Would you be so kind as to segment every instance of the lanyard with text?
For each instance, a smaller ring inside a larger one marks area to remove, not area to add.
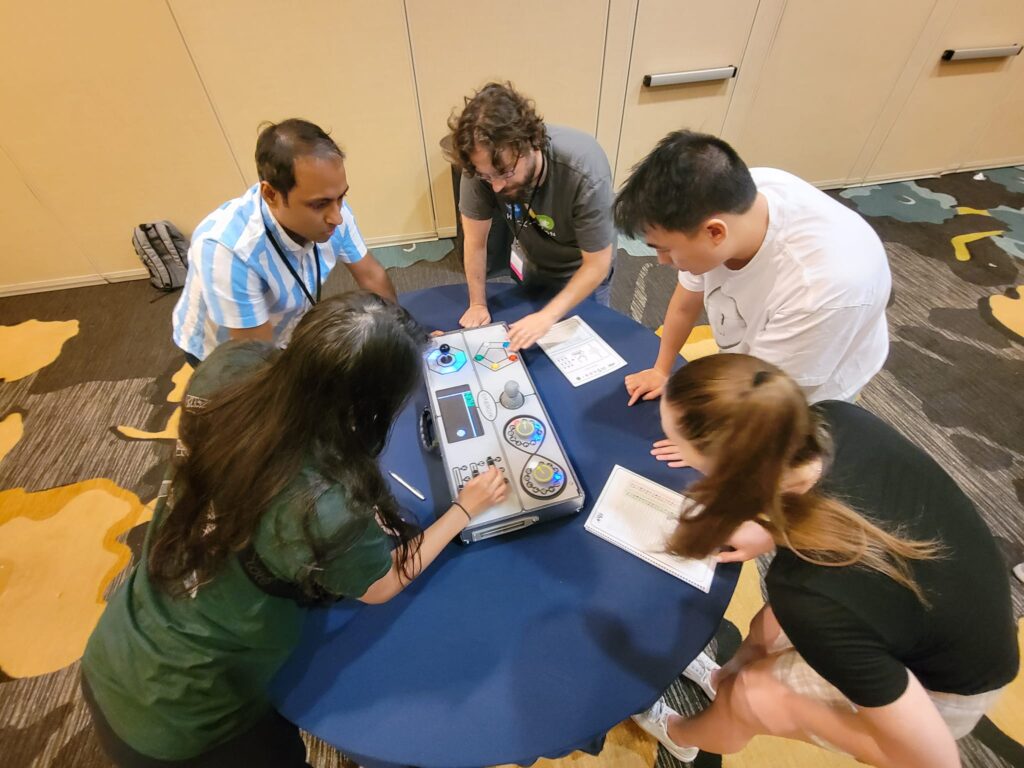
[[[519,221],[519,204],[517,203],[509,206],[513,213],[514,222],[518,224],[518,228],[510,223],[509,228],[511,229],[514,240],[518,241],[518,237],[525,227],[529,219],[529,214],[532,203],[538,188],[543,178],[546,165],[546,156],[542,151],[542,159],[540,172],[538,176],[538,181],[531,191],[530,195],[525,205],[521,224]]]
[[[307,287],[304,281],[285,255],[266,223],[264,221],[266,234],[274,249],[290,273],[297,282],[312,306],[320,300],[322,284],[321,279],[320,257],[318,247],[316,243],[313,244],[313,253],[315,261],[316,287],[316,297],[315,300],[311,292]]]

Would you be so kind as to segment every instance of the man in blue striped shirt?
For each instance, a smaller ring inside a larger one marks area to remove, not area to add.
[[[296,118],[263,128],[256,143],[256,164],[260,181],[239,198],[227,202],[204,219],[194,231],[189,252],[189,266],[184,289],[173,313],[173,338],[194,367],[218,345],[230,339],[258,339],[285,346],[297,321],[320,297],[323,282],[339,260],[349,270],[360,287],[397,302],[395,290],[385,270],[367,250],[350,207],[344,199],[349,189],[341,149],[319,126]]]

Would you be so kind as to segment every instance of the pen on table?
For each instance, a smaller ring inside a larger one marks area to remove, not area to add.
[[[425,501],[425,496],[420,491],[394,472],[388,470],[388,474],[409,491],[415,496],[421,500]]]

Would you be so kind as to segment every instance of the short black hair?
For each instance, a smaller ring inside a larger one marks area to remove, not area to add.
[[[328,133],[316,125],[303,119],[291,118],[278,123],[267,122],[261,125],[256,147],[255,158],[259,180],[267,182],[287,199],[287,195],[295,186],[294,162],[296,158],[306,156],[328,157],[332,155],[344,160],[345,155]]]
[[[653,225],[668,230],[691,233],[710,217],[724,213],[745,213],[755,203],[757,188],[746,165],[730,145],[717,137],[687,130],[679,130],[667,135],[646,158],[634,167],[629,178],[620,191],[614,204],[615,223],[620,231],[632,238]]]

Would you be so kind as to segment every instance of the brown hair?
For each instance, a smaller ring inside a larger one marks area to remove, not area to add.
[[[818,458],[826,465],[831,457],[831,441],[819,417],[811,410],[800,387],[779,368],[749,355],[719,354],[693,361],[675,373],[667,382],[664,397],[676,420],[675,427],[710,463],[709,473],[686,492],[704,508],[682,517],[668,544],[668,551],[686,557],[704,558],[723,544],[741,523],[752,520],[762,525],[778,543],[809,563],[824,566],[862,566],[881,573],[908,588],[926,605],[928,601],[914,580],[907,561],[938,557],[941,548],[933,541],[913,540],[879,526],[838,499],[830,498],[814,488],[804,493],[789,493],[781,490],[785,473]]]
[[[521,153],[531,149],[542,149],[548,146],[548,138],[542,117],[536,112],[534,102],[518,93],[510,82],[501,83],[491,82],[466,99],[462,113],[456,116],[454,110],[448,120],[451,144],[448,159],[467,175],[471,175],[476,171],[469,157],[478,147],[490,151],[492,166],[504,173],[502,151],[509,148]]]

